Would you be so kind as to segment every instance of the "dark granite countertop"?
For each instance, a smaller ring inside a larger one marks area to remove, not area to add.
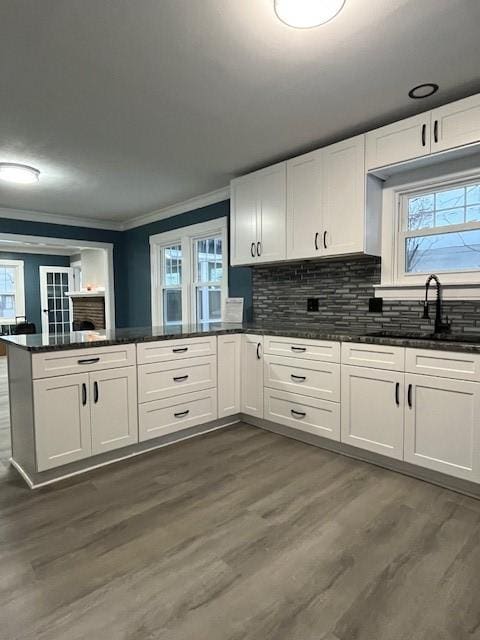
[[[129,343],[139,343],[160,340],[189,338],[210,335],[218,335],[232,333],[244,333],[264,335],[274,335],[300,339],[313,339],[385,345],[473,353],[480,353],[480,335],[429,336],[427,340],[414,333],[397,335],[392,332],[384,332],[384,334],[370,335],[351,329],[334,329],[330,327],[322,326],[237,324],[216,323],[212,324],[165,327],[138,327],[109,330],[74,332],[62,336],[54,337],[43,334],[37,334],[17,336],[0,336],[0,339],[8,345],[22,348],[32,352],[44,352],[83,348],[90,348]]]

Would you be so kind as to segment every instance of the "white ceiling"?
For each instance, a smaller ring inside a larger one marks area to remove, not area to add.
[[[480,90],[480,0],[348,0],[342,13],[329,24],[310,30],[294,30],[275,19],[272,0],[0,0],[0,161],[27,163],[42,170],[41,183],[31,188],[0,185],[0,207],[43,211],[48,213],[122,221],[228,185],[231,177],[312,148]],[[415,103],[406,96],[411,86],[427,81],[438,82],[442,91],[434,98]]]

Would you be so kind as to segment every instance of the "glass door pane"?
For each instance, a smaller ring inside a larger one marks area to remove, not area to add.
[[[70,298],[66,295],[69,290],[72,281],[71,272],[65,269],[57,271],[52,268],[46,272],[46,282],[42,283],[42,286],[46,286],[45,301],[46,299],[46,308],[43,309],[43,314],[47,316],[47,320],[48,334],[54,336],[63,335],[71,331],[71,321]]]

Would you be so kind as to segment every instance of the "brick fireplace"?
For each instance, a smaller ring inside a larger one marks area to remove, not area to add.
[[[86,294],[85,296],[80,295],[72,296],[73,322],[89,321],[93,323],[96,329],[105,329],[105,300],[103,296],[95,296]]]

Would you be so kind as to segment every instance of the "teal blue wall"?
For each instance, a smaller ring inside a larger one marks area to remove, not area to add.
[[[34,254],[3,252],[0,252],[0,259],[20,260],[24,261],[25,306],[25,313],[27,321],[35,323],[37,332],[41,332],[41,308],[39,266],[70,266],[70,258],[67,256]]]
[[[128,266],[127,271],[128,303],[126,313],[129,326],[147,326],[151,324],[150,255],[149,236],[222,217],[230,218],[230,200],[225,201],[139,227],[124,232],[124,248]],[[244,297],[245,301],[244,315],[247,320],[251,319],[252,305],[251,269],[247,267],[229,267],[229,296],[234,297]]]
[[[0,233],[10,233],[113,243],[116,316],[117,327],[134,326],[149,326],[151,321],[150,260],[150,252],[149,239],[151,235],[222,217],[230,218],[230,202],[228,200],[123,232],[37,222],[28,222],[10,219],[0,219]],[[245,319],[251,319],[252,309],[252,296],[251,269],[247,267],[229,267],[229,295],[233,297],[243,297],[245,301]]]

